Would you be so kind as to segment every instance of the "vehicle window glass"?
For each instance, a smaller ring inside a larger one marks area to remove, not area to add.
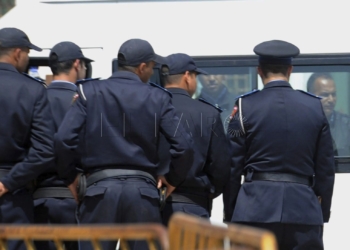
[[[51,67],[45,66],[30,66],[28,70],[28,74],[31,76],[39,79],[45,81],[45,82],[48,86],[51,82],[52,80],[52,72],[50,68]]]
[[[290,82],[293,88],[309,92],[315,95],[322,97],[321,101],[324,112],[329,122],[330,127],[333,140],[334,152],[336,156],[350,156],[350,99],[350,66],[295,66],[290,78]],[[258,85],[261,90],[262,87],[262,83],[260,78]]]
[[[350,97],[350,66],[330,66],[308,67],[304,66],[302,67],[296,67],[295,73],[293,73],[290,81],[293,87],[297,89],[301,89],[322,97],[321,101],[324,112],[328,120],[330,127],[333,140],[333,144],[335,156],[350,156]]]
[[[256,72],[255,67],[200,67],[208,73],[208,75],[197,75],[197,89],[193,97],[194,99],[203,98],[215,105],[218,105],[223,111],[221,114],[221,118],[224,123],[227,122],[228,118],[230,115],[235,102],[236,97],[253,89],[256,84]]]

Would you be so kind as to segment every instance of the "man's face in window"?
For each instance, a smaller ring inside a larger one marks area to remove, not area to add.
[[[336,91],[335,84],[333,80],[320,77],[315,80],[314,85],[314,94],[323,97],[321,100],[325,114],[328,118],[332,113],[336,104]]]
[[[222,90],[223,84],[223,82],[225,79],[223,75],[201,75],[200,74],[199,79],[201,82],[204,90],[210,94],[215,94]]]

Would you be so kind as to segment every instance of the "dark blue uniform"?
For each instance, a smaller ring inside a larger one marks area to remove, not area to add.
[[[72,198],[64,197],[51,197],[40,198],[41,195],[37,193],[34,193],[34,203],[35,207],[34,214],[36,223],[45,224],[76,224],[75,211],[77,206],[76,201]],[[75,84],[69,82],[59,81],[54,81],[47,87],[47,94],[55,126],[55,131],[57,131],[67,111],[72,104],[74,96],[77,94],[77,88]],[[70,193],[64,181],[59,178],[54,165],[53,165],[45,171],[45,173],[39,176],[37,182],[37,188],[54,187],[58,187],[67,189],[67,193]],[[53,242],[37,242],[36,245],[38,249],[56,249],[56,248]],[[66,249],[78,249],[77,242],[66,242]],[[38,198],[36,198],[36,194],[38,194]],[[61,196],[61,194],[57,195]]]
[[[193,153],[191,149],[192,141],[188,134],[183,130],[182,126],[177,126],[179,120],[171,103],[171,97],[165,91],[141,82],[139,77],[133,73],[125,71],[121,71],[113,74],[109,79],[97,81],[86,81],[78,86],[79,97],[65,117],[63,122],[57,133],[56,148],[58,155],[58,171],[70,184],[76,175],[76,170],[72,164],[78,145],[78,133],[83,130],[81,161],[83,169],[88,173],[104,169],[116,169],[139,170],[149,173],[155,177],[159,160],[157,154],[159,133],[163,134],[172,146],[171,150],[172,166],[166,177],[168,182],[174,186],[179,185],[184,179],[193,160]],[[88,188],[79,209],[79,219],[81,224],[92,223],[120,223],[161,222],[159,207],[159,195],[156,187],[149,179],[136,177],[107,178],[96,183]],[[115,243],[107,242],[104,249],[115,249]],[[91,245],[87,243],[81,243],[81,249],[88,249]],[[140,249],[137,243],[133,249]]]
[[[173,194],[180,195],[189,199],[189,202],[181,202],[181,199],[172,202],[173,195],[168,199],[163,211],[163,222],[166,226],[172,213],[179,211],[207,218],[210,217],[212,199],[221,194],[224,184],[228,181],[230,170],[229,164],[228,143],[224,131],[219,110],[208,103],[192,99],[186,90],[178,88],[167,88],[168,91],[172,93],[172,101],[178,117],[180,117],[180,122],[191,135],[194,142],[194,161],[188,174],[184,182],[175,190]],[[160,163],[159,174],[163,174],[167,172],[171,163],[169,152],[170,146],[163,137],[160,144]]]
[[[19,73],[12,65],[4,63],[0,63],[0,115],[1,119],[0,126],[0,165],[1,169],[11,170],[6,174],[1,174],[0,180],[9,191],[0,198],[0,219],[1,223],[5,223],[24,224],[33,222],[33,201],[29,191],[25,188],[27,184],[31,182],[51,164],[54,158],[53,149],[53,140],[54,128],[46,91],[44,84],[30,77]],[[17,242],[13,245],[9,243],[10,249],[26,249],[24,245]]]
[[[237,101],[238,111],[229,124],[228,135],[230,142],[232,160],[231,164],[232,168],[231,179],[227,188],[224,193],[225,220],[235,222],[245,223],[270,229],[275,233],[279,242],[283,242],[279,249],[292,249],[291,246],[298,245],[299,249],[322,249],[321,228],[323,224],[329,220],[334,181],[334,163],[331,137],[329,125],[323,112],[320,100],[313,96],[292,89],[289,83],[284,81],[273,81],[266,84],[263,90],[243,96],[240,105]],[[278,180],[280,173],[310,178],[310,185]],[[253,177],[266,172],[277,173],[276,181],[257,180]],[[245,182],[241,185],[241,174],[246,175]],[[321,197],[321,205],[317,197]],[[313,182],[311,176],[315,176]]]

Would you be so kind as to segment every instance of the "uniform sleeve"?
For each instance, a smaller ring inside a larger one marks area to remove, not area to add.
[[[165,177],[169,184],[173,186],[177,186],[184,181],[191,166],[193,162],[193,142],[189,134],[185,130],[182,125],[179,118],[176,115],[175,110],[171,102],[171,98],[167,96],[163,101],[163,105],[161,111],[160,127],[160,131],[165,137],[165,138],[170,145],[170,149],[171,161],[169,171],[165,176]]]
[[[46,89],[42,86],[38,93],[33,111],[30,132],[30,146],[27,155],[23,161],[18,163],[11,169],[10,173],[1,179],[1,181],[10,192],[22,187],[29,183],[46,170],[54,160],[53,138],[54,132],[54,126],[50,108],[47,97]]]
[[[57,158],[57,171],[60,177],[65,181],[66,185],[71,184],[74,180],[77,174],[76,165],[76,159],[78,152],[79,139],[79,135],[86,122],[86,110],[85,101],[81,92],[79,92],[79,97],[75,102],[70,108],[66,114],[61,124],[55,137],[55,147]]]
[[[208,163],[204,169],[204,171],[207,175],[210,181],[215,187],[215,198],[222,193],[224,185],[226,184],[229,179],[230,173],[230,161],[228,144],[228,140],[226,137],[223,126],[222,121],[220,117],[220,113],[218,112],[213,125],[211,133],[211,139],[208,152],[207,159]]]
[[[229,141],[230,166],[230,175],[229,180],[225,186],[223,192],[224,214],[224,222],[230,222],[234,211],[239,190],[241,186],[241,176],[242,176],[245,164],[246,145],[245,140],[246,142],[245,136],[242,132],[241,125],[239,119],[239,113],[236,113],[230,122],[228,128],[227,133],[227,137]]]
[[[315,183],[314,190],[316,195],[321,197],[321,206],[323,214],[323,218],[324,222],[328,222],[330,217],[331,199],[332,201],[333,190],[335,175],[335,168],[334,155],[331,135],[329,125],[327,120],[325,116],[323,116],[323,126],[320,132],[319,137],[317,144],[317,149],[314,160],[315,166]]]

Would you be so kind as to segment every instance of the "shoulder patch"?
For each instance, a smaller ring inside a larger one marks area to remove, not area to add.
[[[243,98],[247,96],[251,95],[260,91],[261,90],[255,89],[251,91],[243,94],[239,96],[236,97],[236,99]]]
[[[33,77],[26,73],[22,73],[23,75],[31,79],[40,83],[45,87],[47,88],[47,84],[41,79]]]
[[[211,106],[218,110],[220,113],[223,111],[221,107],[217,104],[213,104],[203,98],[199,98],[198,100]]]
[[[172,93],[169,92],[169,91],[157,84],[152,82],[149,82],[149,85],[155,87],[156,87],[163,90],[164,91],[168,93],[171,98],[172,98]]]
[[[322,97],[312,94],[312,93],[301,90],[297,90],[299,91],[310,96],[320,99],[322,99]]]
[[[86,82],[95,80],[99,80],[101,78],[85,78],[87,79],[82,79],[77,81],[76,84],[82,84]]]

